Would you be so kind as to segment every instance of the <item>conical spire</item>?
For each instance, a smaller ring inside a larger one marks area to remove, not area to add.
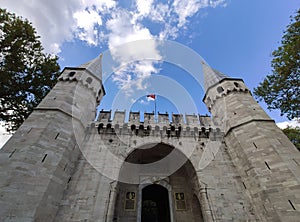
[[[205,92],[212,86],[220,82],[222,79],[227,78],[229,77],[218,71],[213,69],[204,62],[202,60],[201,64],[202,63],[204,79],[204,84]]]
[[[93,74],[101,79],[102,79],[102,54],[99,55],[99,56],[92,60],[86,63],[81,65],[81,66],[78,67],[80,68],[84,68],[91,72]]]

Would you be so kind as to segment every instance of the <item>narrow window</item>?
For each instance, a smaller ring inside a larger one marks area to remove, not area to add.
[[[271,170],[267,162],[265,160],[265,163],[268,169]]]
[[[77,73],[73,71],[72,71],[70,72],[69,72],[68,76],[71,77],[72,77]]]
[[[131,125],[131,129],[132,131],[136,129],[136,126],[135,125]]]
[[[292,200],[288,200],[294,211],[295,209],[296,211],[296,209],[291,201]]]
[[[65,171],[68,165],[67,163],[64,167],[63,171]]]
[[[217,86],[217,91],[218,93],[222,93],[224,91],[223,87],[219,86],[218,88]]]
[[[247,189],[245,184],[246,183],[242,182],[245,189]]]
[[[9,158],[11,158],[14,153],[15,153],[16,149],[12,150],[14,151],[9,155]]]
[[[45,154],[41,162],[43,163],[45,160],[47,156],[47,154]]]
[[[239,84],[236,82],[234,82],[235,87],[239,87]]]
[[[90,77],[89,76],[86,80],[87,83],[90,84],[92,83],[92,78]]]
[[[299,167],[299,163],[294,159],[293,160]]]
[[[55,135],[55,141],[57,139],[60,133],[57,133],[56,137]]]
[[[257,147],[255,143],[253,141],[253,144],[257,150]]]

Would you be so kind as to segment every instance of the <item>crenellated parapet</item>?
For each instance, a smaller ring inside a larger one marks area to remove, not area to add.
[[[213,125],[210,116],[206,116],[193,114],[187,114],[185,115],[172,113],[171,118],[169,118],[169,113],[158,113],[157,117],[155,117],[154,113],[144,113],[143,120],[145,121],[141,121],[141,117],[140,112],[130,112],[128,122],[125,121],[126,111],[116,111],[113,118],[112,117],[111,111],[106,111],[102,110],[99,114],[98,118],[95,125],[97,128],[99,134],[113,133],[127,135],[134,135],[143,137],[148,136],[177,137],[177,138],[185,136],[187,137],[204,138],[208,138],[212,135],[215,137],[224,135],[218,127]]]
[[[58,79],[58,81],[73,81],[81,83],[83,86],[93,91],[93,93],[97,96],[97,100],[101,101],[101,98],[105,95],[105,91],[102,85],[102,82],[100,78],[87,70],[87,69],[82,67],[78,67],[74,68],[75,67],[70,68],[66,67]],[[99,83],[101,87],[99,90]]]
[[[209,110],[211,110],[215,103],[217,99],[221,98],[228,95],[232,93],[241,92],[246,93],[251,95],[251,94],[249,90],[245,85],[242,79],[224,78],[217,84],[211,86],[207,89],[207,93],[203,99],[203,101],[207,106]]]

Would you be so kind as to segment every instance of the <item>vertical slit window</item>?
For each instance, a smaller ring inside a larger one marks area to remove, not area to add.
[[[270,167],[266,161],[265,162],[265,163],[268,169],[271,170]]]
[[[45,160],[47,156],[47,154],[45,154],[41,162],[43,163]]]
[[[245,189],[247,189],[245,184],[246,183],[242,182]]]
[[[11,158],[15,152],[16,150],[15,148],[9,156],[9,158]]]
[[[294,211],[295,210],[297,209],[295,207],[291,201],[292,200],[288,200]]]

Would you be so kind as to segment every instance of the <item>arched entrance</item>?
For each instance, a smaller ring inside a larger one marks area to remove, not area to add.
[[[120,170],[119,179],[117,186],[117,197],[115,202],[114,217],[118,222],[127,222],[131,221],[140,222],[152,222],[197,221],[203,221],[201,209],[201,205],[193,199],[194,193],[199,194],[199,181],[195,170],[190,160],[178,149],[165,143],[160,143],[153,146],[142,147],[133,150],[127,157]]]
[[[142,210],[141,221],[144,222],[170,222],[170,214],[169,203],[168,190],[162,186],[155,184],[151,184],[153,185],[146,186],[142,191]]]

